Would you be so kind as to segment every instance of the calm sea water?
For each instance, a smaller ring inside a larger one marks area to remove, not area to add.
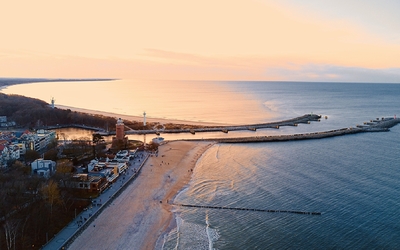
[[[265,209],[312,211],[322,212],[321,216],[281,213],[175,207],[175,211],[178,227],[165,237],[164,249],[390,249],[400,249],[400,143],[400,125],[388,132],[359,134],[316,140],[288,142],[240,144],[217,144],[207,151],[197,163],[191,182],[176,198],[174,202],[187,204]],[[107,100],[117,100],[121,98],[137,111],[122,110],[127,114],[138,115],[144,110],[161,117],[229,123],[249,123],[285,119],[311,112],[329,116],[320,122],[275,130],[260,130],[254,133],[264,134],[275,133],[297,133],[326,130],[354,126],[372,119],[400,114],[400,85],[379,84],[311,83],[248,82],[181,82],[170,84],[157,82],[147,85],[121,81],[112,83],[101,83],[108,87],[95,93]],[[110,86],[126,86],[128,94],[110,90]],[[83,90],[87,84],[92,88],[96,86],[91,83],[79,83]],[[91,94],[87,93],[87,102],[96,101]],[[212,136],[229,136],[234,133],[217,133]],[[91,109],[104,110],[100,102],[97,108],[82,106]],[[244,136],[255,132],[237,132]],[[64,105],[79,106],[69,103],[59,103]],[[13,87],[3,91],[10,91]]]

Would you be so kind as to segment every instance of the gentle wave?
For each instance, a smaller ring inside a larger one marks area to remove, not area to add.
[[[204,225],[202,225],[184,220],[177,213],[176,217],[176,221],[177,227],[172,230],[164,237],[164,243],[162,248],[163,250],[176,249],[182,249],[205,250],[213,250],[213,244],[219,237],[217,230],[211,228],[208,216],[206,216]]]

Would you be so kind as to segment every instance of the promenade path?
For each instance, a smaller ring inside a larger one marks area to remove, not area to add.
[[[86,229],[89,224],[106,208],[111,205],[113,200],[140,174],[141,168],[146,161],[149,155],[147,152],[141,152],[137,151],[135,159],[131,160],[129,168],[126,174],[120,175],[115,183],[114,183],[99,196],[93,199],[92,200],[92,205],[80,213],[65,227],[45,244],[41,249],[45,250],[66,249],[69,244],[82,232]],[[136,172],[133,170],[136,169]]]

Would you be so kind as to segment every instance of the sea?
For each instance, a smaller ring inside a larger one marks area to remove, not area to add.
[[[177,227],[165,235],[162,244],[162,249],[400,249],[400,126],[396,125],[387,132],[364,133],[313,140],[261,143],[216,144],[203,154],[196,164],[191,181],[175,198],[174,203],[201,206],[248,209],[242,210],[175,206],[174,211]],[[49,102],[52,97],[61,105],[139,116],[145,111],[151,117],[229,124],[251,124],[283,120],[311,113],[322,115],[321,121],[276,129],[260,129],[256,131],[246,131],[185,134],[160,134],[167,140],[194,138],[232,137],[278,134],[292,134],[353,127],[378,118],[400,116],[400,84],[366,83],[298,82],[262,82],[164,81],[117,80],[105,82],[66,82],[22,84],[2,89],[2,93],[12,93],[38,98]],[[269,212],[256,210],[320,212],[320,215],[279,212]],[[134,139],[147,139],[137,135]]]

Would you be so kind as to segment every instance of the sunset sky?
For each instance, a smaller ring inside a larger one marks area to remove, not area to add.
[[[197,1],[181,0],[159,1],[153,0],[145,1],[127,0],[105,1],[79,0],[59,1],[47,0],[27,1],[15,0],[0,2],[0,77],[96,78],[164,79],[179,80],[271,80],[294,81],[400,82],[400,1],[388,0],[337,0],[333,1],[307,0],[207,0]]]

